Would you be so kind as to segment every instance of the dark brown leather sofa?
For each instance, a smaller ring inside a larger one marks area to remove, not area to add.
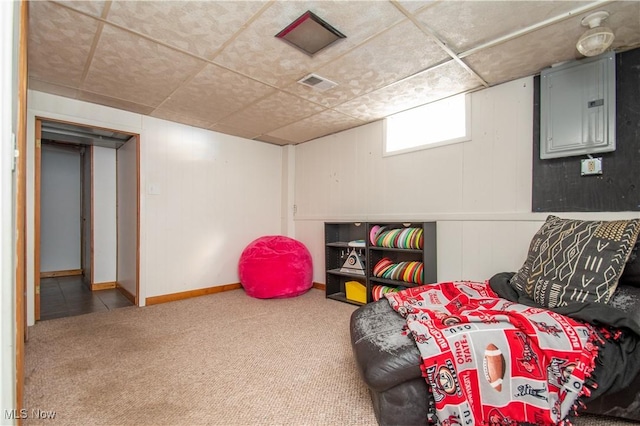
[[[405,320],[391,308],[387,300],[382,300],[368,304],[359,308],[352,314],[350,328],[352,349],[362,378],[369,389],[375,414],[380,425],[426,425],[428,421],[429,406],[432,402],[425,380],[422,376],[420,354],[412,338],[403,332],[406,325]],[[591,400],[585,400],[586,412],[611,416],[640,421],[640,375],[628,387],[613,394],[605,394]],[[636,315],[640,310],[640,288],[631,288],[617,292],[623,295],[617,301]],[[614,298],[611,303],[616,303]]]

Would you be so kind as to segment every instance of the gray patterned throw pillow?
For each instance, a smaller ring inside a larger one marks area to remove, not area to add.
[[[550,215],[531,241],[527,258],[523,266],[511,279],[511,284],[518,292],[524,293],[537,303],[549,308],[575,303],[594,302],[607,303],[615,290],[627,260],[636,242],[640,228],[640,219],[612,221],[587,221],[564,219]]]

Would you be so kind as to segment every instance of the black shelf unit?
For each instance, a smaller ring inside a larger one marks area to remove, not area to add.
[[[416,261],[423,262],[423,284],[437,282],[437,231],[435,222],[326,222],[325,227],[326,278],[326,297],[344,302],[359,305],[363,304],[346,298],[345,282],[354,280],[359,282],[366,287],[366,303],[372,302],[372,289],[374,285],[382,285],[396,287],[415,287],[421,284],[373,276],[373,268],[382,258],[386,257],[394,263]],[[386,230],[410,228],[421,228],[423,232],[423,249],[374,246],[369,236],[374,226],[384,226]],[[352,248],[348,243],[355,240],[365,240],[365,247],[355,248],[361,254],[361,259],[365,266],[365,274],[361,275],[344,272],[340,270]]]
[[[358,222],[327,222],[325,225],[325,256],[326,278],[326,297],[332,299],[357,305],[362,305],[362,303],[353,300],[347,299],[345,283],[349,281],[356,281],[366,286],[367,282],[366,269],[364,275],[340,271],[352,248],[361,253],[364,259],[367,247],[350,247],[349,242],[357,240],[365,240],[367,229],[366,223]]]

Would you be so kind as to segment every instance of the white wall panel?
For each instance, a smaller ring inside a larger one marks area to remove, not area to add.
[[[145,202],[146,206],[143,218],[146,225],[145,245],[148,251],[146,269],[149,281],[155,284],[147,290],[146,297],[238,282],[237,263],[244,247],[254,239],[264,235],[279,234],[281,230],[282,162],[282,147],[251,141],[152,118],[144,117],[143,158],[146,162]]]
[[[286,236],[295,238],[295,227],[294,216],[296,207],[295,206],[295,148],[293,145],[283,146],[282,154],[281,201],[281,233]]]
[[[328,178],[328,172],[325,166],[331,157],[331,151],[316,143],[307,143],[303,145],[305,149],[296,148],[295,203],[297,207],[296,217],[303,216],[308,217],[314,215],[321,217],[327,217],[330,211],[328,206],[329,194],[329,187],[325,182]],[[303,171],[297,168],[303,166]]]
[[[509,242],[507,236],[511,236],[511,240],[518,240],[518,232],[513,222],[469,221],[462,223],[462,248],[460,255],[462,262],[462,268],[461,273],[457,279],[467,279],[479,281],[486,280],[497,272],[512,271],[515,265],[519,266],[524,262],[525,256],[513,258],[513,244],[504,244]],[[527,236],[516,249],[516,252],[520,252],[526,255],[526,250],[531,236]]]
[[[530,211],[531,188],[533,105],[533,78],[526,78],[476,93],[472,97],[472,142],[463,144],[464,153],[461,167],[464,171],[464,184],[462,191],[464,201],[463,212],[517,212]]]
[[[93,242],[94,246],[93,284],[109,282],[115,282],[116,276],[117,237],[116,206],[116,150],[102,147],[94,146],[92,159],[93,163]]]
[[[114,278],[118,285],[135,298],[138,294],[138,272],[137,268],[138,262],[137,254],[138,240],[138,175],[137,171],[138,153],[138,142],[136,137],[131,137],[129,141],[115,151],[115,165],[117,178],[115,196],[115,205],[108,206],[115,208],[117,213],[115,234],[117,238],[116,256],[115,260],[116,269]]]
[[[343,216],[358,215],[365,209],[368,202],[368,185],[366,181],[370,177],[365,173],[370,170],[371,156],[370,144],[368,136],[372,133],[367,126],[361,127],[322,138],[322,143],[304,143],[305,149],[301,150],[296,146],[296,194],[297,216],[312,216],[325,217],[330,214]],[[299,174],[298,171],[300,165],[304,168]]]
[[[124,131],[138,132],[141,127],[142,115],[126,111],[87,102],[79,101],[59,96],[31,90],[28,93],[29,107],[30,111],[42,117],[59,119],[65,121],[69,121],[73,120],[74,123],[92,126],[96,126]]]
[[[296,146],[296,202],[298,206],[298,218],[314,218],[320,216],[358,216],[362,218],[397,217],[412,219],[429,214],[444,213],[528,212],[531,189],[531,165],[533,78],[526,78],[472,94],[472,138],[470,142],[454,144],[398,155],[383,157],[383,125],[381,121]]]
[[[41,225],[40,229],[41,243],[40,247],[41,263],[40,272],[49,272],[75,270],[81,268],[81,164],[79,151],[72,149],[43,144],[41,150]]]
[[[296,239],[306,246],[312,256],[313,270],[313,282],[324,283],[326,282],[325,273],[325,256],[324,233],[324,221],[301,221],[296,223]],[[322,240],[317,238],[317,229],[321,230],[323,236]]]
[[[314,262],[314,280],[325,283],[324,270],[323,225],[324,221],[433,220],[438,222],[438,280],[487,279],[497,272],[517,270],[524,262],[531,237],[545,220],[547,214],[531,213],[531,186],[533,110],[533,78],[529,77],[472,93],[472,141],[388,157],[382,157],[383,126],[381,121],[296,146],[296,233],[311,250]],[[637,217],[638,213],[592,213],[562,214],[562,216],[590,219],[610,219],[624,217]]]
[[[383,217],[400,214],[406,218],[411,219],[420,217],[426,212],[443,212],[460,211],[462,203],[462,190],[463,170],[461,166],[463,155],[463,144],[455,144],[437,148],[386,157],[381,156],[382,147],[376,147],[374,151],[379,153],[374,157],[371,184],[368,190],[372,195],[369,204],[371,217]],[[377,144],[381,144],[382,137],[378,137]]]
[[[462,275],[463,261],[461,254],[463,250],[463,226],[464,222],[458,221],[442,221],[437,223],[437,247],[438,251],[437,255],[438,263],[437,268],[439,281],[453,281],[461,279]]]

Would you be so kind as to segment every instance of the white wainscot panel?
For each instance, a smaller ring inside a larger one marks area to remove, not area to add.
[[[464,210],[470,212],[515,211],[530,211],[531,176],[532,113],[530,105],[533,101],[533,80],[529,77],[480,91],[472,95],[472,141],[464,144],[464,159],[461,163],[464,171]]]
[[[312,257],[313,267],[313,282],[326,283],[325,268],[325,255],[324,232],[324,222],[320,221],[296,221],[296,239],[305,245],[309,251]]]
[[[386,157],[374,158],[372,166],[369,207],[368,213],[379,215],[403,215],[409,219],[429,213],[446,212],[459,212],[462,206],[462,181],[463,173],[461,168],[453,165],[461,164],[463,149],[463,144],[455,144],[410,153]]]
[[[146,263],[149,286],[146,297],[168,294],[238,282],[237,265],[242,250],[253,240],[261,236],[280,233],[281,205],[282,147],[256,142],[156,119],[145,119],[145,132],[142,139],[149,145],[144,150],[149,166],[149,184],[157,185],[155,194],[146,193],[146,246],[149,254]]]
[[[438,281],[456,281],[464,279],[462,272],[463,261],[462,252],[463,237],[462,222],[454,221],[437,221],[437,237]]]
[[[464,279],[482,281],[490,278],[495,274],[501,272],[515,272],[521,267],[525,260],[531,239],[542,223],[535,221],[504,221],[500,222],[482,221],[475,222],[464,222],[463,227],[463,273]]]

